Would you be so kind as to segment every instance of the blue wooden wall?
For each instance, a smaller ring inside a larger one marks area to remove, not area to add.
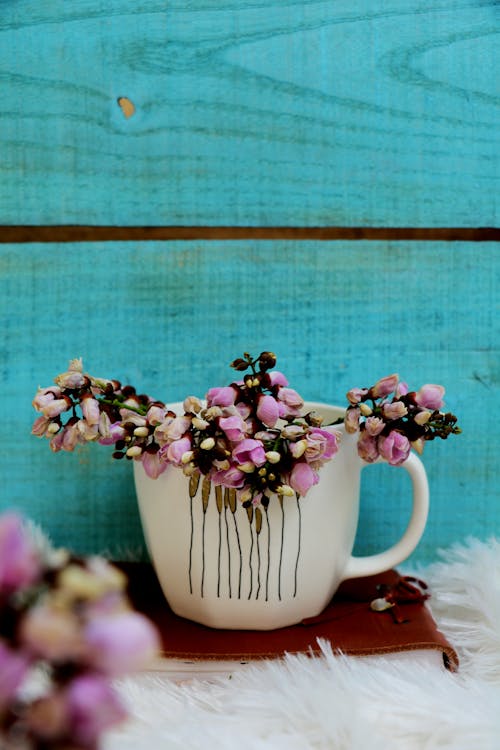
[[[349,386],[366,385],[395,370],[413,385],[437,381],[447,386],[447,407],[459,415],[463,435],[427,446],[424,458],[431,485],[431,520],[415,558],[433,560],[437,549],[472,534],[483,539],[500,532],[500,511],[496,487],[496,405],[499,396],[498,325],[499,243],[359,241],[210,240],[157,242],[56,242],[15,242],[14,225],[85,225],[128,226],[464,227],[498,226],[498,3],[481,0],[360,0],[320,2],[205,0],[194,3],[79,0],[6,0],[0,10],[0,234],[12,239],[0,245],[0,364],[3,412],[0,446],[0,507],[17,507],[42,524],[57,542],[81,551],[106,551],[115,558],[144,548],[128,465],[113,463],[107,450],[94,446],[73,455],[52,455],[46,443],[30,436],[33,391],[48,384],[73,356],[82,356],[90,372],[134,382],[141,389],[170,402],[230,379],[229,362],[244,351],[274,350],[294,386],[308,399],[341,403]],[[402,471],[373,466],[365,472],[358,552],[372,552],[396,538],[408,513],[409,489]]]
[[[179,224],[485,226],[495,225],[499,143],[498,120],[498,38],[500,10],[496,0],[230,0],[43,0],[2,0],[0,11],[1,157],[0,224]],[[132,101],[136,112],[127,119],[116,101],[123,96]]]

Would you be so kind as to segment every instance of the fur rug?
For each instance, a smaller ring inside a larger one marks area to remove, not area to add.
[[[103,750],[320,750],[435,750],[498,750],[500,746],[500,540],[493,539],[486,543],[474,541],[441,553],[440,562],[426,568],[403,571],[421,576],[431,587],[430,607],[439,626],[459,653],[461,664],[458,674],[447,672],[436,662],[405,656],[359,658],[334,656],[324,643],[322,657],[290,656],[281,661],[268,662],[207,681],[197,679],[177,685],[163,673],[150,673],[120,681],[118,688],[130,707],[131,719],[107,735]]]

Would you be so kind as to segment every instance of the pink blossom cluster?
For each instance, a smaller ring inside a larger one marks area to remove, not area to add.
[[[210,388],[203,401],[193,396],[184,399],[182,412],[177,414],[160,401],[138,394],[132,386],[122,387],[118,381],[96,378],[84,373],[81,359],[71,360],[68,371],[56,377],[54,386],[39,389],[32,404],[41,414],[33,425],[32,434],[49,438],[52,451],[72,451],[79,445],[91,442],[115,446],[113,457],[140,460],[149,476],[155,479],[170,466],[179,467],[187,476],[197,472],[209,477],[214,484],[236,489],[239,498],[244,505],[267,504],[272,495],[304,495],[318,480],[318,471],[337,451],[338,433],[321,427],[321,419],[312,414],[302,414],[304,402],[282,373],[273,369],[277,358],[270,352],[262,352],[255,360],[247,354],[232,363],[233,368],[246,375],[226,386]]]
[[[102,732],[126,718],[126,711],[112,685],[112,679],[145,666],[158,651],[159,641],[156,630],[146,617],[131,610],[124,593],[126,580],[121,572],[101,558],[78,559],[61,550],[52,551],[45,559],[36,549],[20,517],[13,513],[0,514],[0,745],[33,750],[42,748],[82,750],[97,750]]]
[[[304,402],[280,371],[275,370],[276,358],[272,352],[262,352],[256,359],[247,354],[230,365],[243,376],[226,386],[210,388],[203,401],[193,395],[185,399],[180,413],[176,413],[161,401],[137,393],[133,386],[121,386],[120,381],[96,378],[84,372],[81,359],[71,360],[68,371],[56,377],[54,386],[39,389],[32,404],[40,414],[31,429],[35,435],[48,438],[53,451],[72,451],[79,445],[93,442],[114,447],[113,458],[141,461],[147,474],[155,479],[172,465],[189,476],[197,472],[209,477],[214,485],[235,489],[239,500],[247,507],[260,504],[267,505],[271,496],[305,495],[319,480],[319,470],[338,450],[339,433],[330,426],[324,427],[314,413],[303,414]],[[358,452],[368,463],[381,458],[393,465],[399,465],[406,460],[412,447],[421,453],[425,441],[459,432],[454,415],[442,413],[444,387],[428,383],[412,393],[394,373],[379,380],[371,388],[353,388],[346,394],[349,403],[344,420],[346,432],[359,432]]]
[[[380,379],[371,388],[353,388],[346,394],[349,404],[344,421],[346,431],[350,433],[359,432],[357,447],[360,457],[369,463],[382,459],[392,465],[400,465],[406,461],[412,447],[421,454],[426,440],[432,440],[437,437],[445,438],[450,434],[456,434],[461,431],[456,425],[457,419],[453,414],[440,412],[444,404],[443,399],[445,389],[441,385],[425,384],[417,391],[410,391],[406,383],[402,382],[397,374],[392,374]]]

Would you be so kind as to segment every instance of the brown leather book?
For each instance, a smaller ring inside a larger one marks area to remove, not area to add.
[[[152,566],[145,563],[119,563],[129,579],[129,596],[134,607],[148,616],[158,627],[162,642],[162,657],[167,660],[248,662],[253,660],[280,657],[287,653],[321,653],[318,638],[329,642],[334,652],[361,656],[402,652],[434,651],[440,653],[445,667],[454,672],[458,667],[458,654],[437,627],[426,604],[419,588],[393,570],[374,576],[350,580],[342,584],[329,606],[318,616],[293,626],[270,631],[224,630],[210,628],[177,616],[170,609],[164,597]],[[372,601],[385,598],[395,606],[383,611],[374,611],[371,606]]]

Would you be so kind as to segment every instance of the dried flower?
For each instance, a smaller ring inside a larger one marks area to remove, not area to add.
[[[381,379],[369,389],[354,388],[348,394],[349,405],[345,418],[346,431],[352,433],[359,430],[358,453],[367,462],[375,461],[380,457],[392,465],[399,465],[407,460],[411,447],[421,454],[426,441],[439,437],[445,440],[449,435],[460,433],[456,417],[451,414],[444,414],[437,410],[443,406],[444,387],[427,383],[416,392],[410,392],[406,383],[400,382],[398,375],[392,374]]]
[[[18,516],[13,513],[5,513],[0,518],[0,601],[5,597],[10,595],[15,591],[21,588],[25,588],[37,582],[40,576],[40,560],[38,554],[29,540],[26,532],[19,520]]]
[[[12,513],[0,515],[0,746],[10,747],[10,738],[16,736],[16,746],[27,750],[54,749],[96,750],[102,732],[124,718],[126,712],[111,683],[111,678],[144,667],[158,651],[159,637],[152,624],[142,615],[130,610],[125,594],[126,576],[101,558],[75,559],[67,553],[54,551],[42,559],[18,516]],[[26,690],[35,670],[41,669],[46,677],[35,694]]]
[[[256,358],[245,352],[243,356],[233,361],[232,366],[243,378],[225,386],[209,388],[204,401],[190,395],[183,401],[183,413],[176,414],[161,401],[138,395],[133,386],[122,386],[119,381],[92,377],[84,372],[81,360],[73,360],[67,372],[57,377],[55,386],[38,390],[32,405],[43,414],[33,424],[33,435],[49,438],[52,451],[73,451],[78,444],[93,442],[116,447],[112,457],[141,461],[148,476],[156,479],[171,465],[178,467],[188,476],[198,473],[208,477],[214,484],[237,489],[240,502],[247,506],[267,502],[285,486],[302,495],[317,482],[319,470],[337,453],[340,434],[324,428],[315,413],[302,414],[304,403],[302,396],[290,386],[284,374],[274,368],[277,359],[273,352],[263,352]],[[426,441],[460,432],[453,415],[440,413],[444,391],[443,386],[427,384],[412,392],[396,373],[380,378],[372,387],[352,388],[347,393],[348,406],[343,421],[346,432],[358,435],[358,453],[366,462],[382,458],[395,466],[406,460],[411,446],[420,451]]]

